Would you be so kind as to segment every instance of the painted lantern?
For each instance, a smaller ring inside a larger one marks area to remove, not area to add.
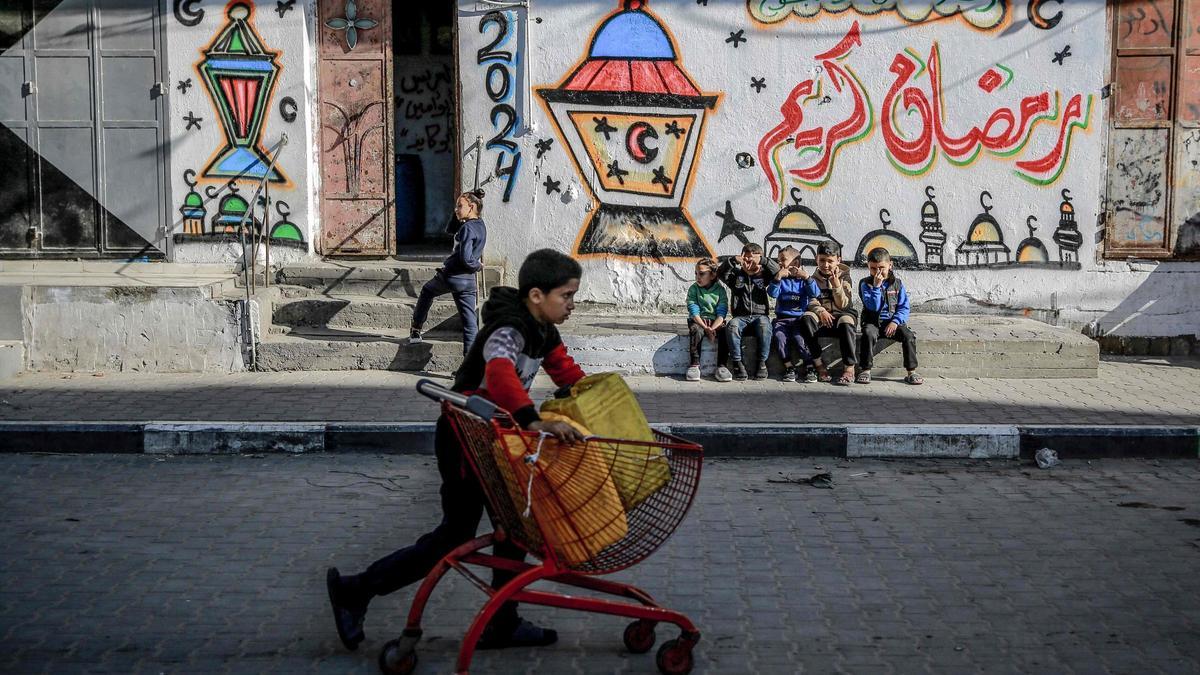
[[[204,169],[203,176],[213,178],[233,178],[262,179],[270,163],[260,144],[268,107],[280,67],[275,61],[277,53],[268,51],[249,23],[252,10],[248,4],[234,3],[227,10],[228,22],[204,53],[204,58],[197,67],[219,114],[227,144]],[[287,182],[278,169],[272,169],[269,178],[272,182]]]
[[[590,215],[574,247],[577,255],[651,256],[660,259],[693,259],[712,255],[712,249],[698,232],[683,204],[699,151],[706,112],[715,109],[720,96],[702,93],[681,66],[674,43],[659,19],[648,11],[643,0],[624,0],[622,8],[607,17],[594,33],[586,58],[556,87],[537,89],[585,182],[600,204]]]
[[[867,254],[875,248],[883,248],[887,250],[895,267],[901,269],[917,269],[920,265],[916,250],[906,236],[899,232],[887,229],[891,225],[890,214],[886,209],[881,209],[880,214],[881,228],[868,233],[861,241],[854,260],[857,266],[867,266]]]

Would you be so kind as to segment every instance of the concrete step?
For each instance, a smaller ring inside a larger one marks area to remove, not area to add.
[[[325,328],[293,328],[286,334],[270,334],[257,345],[257,369],[264,371],[308,371],[379,370],[448,373],[456,369],[462,361],[462,341],[429,339],[417,344],[410,344],[406,332],[386,331],[343,331]]]
[[[1026,319],[967,316],[915,315],[910,323],[918,338],[919,371],[928,378],[1067,378],[1096,377],[1099,360],[1098,343],[1075,332]],[[287,335],[270,335],[258,348],[259,367],[265,370],[342,370],[351,369],[449,372],[460,363],[461,345],[453,336],[409,346],[406,330],[309,328],[293,327]],[[560,328],[573,358],[588,372],[615,371],[636,374],[683,375],[689,362],[685,323],[679,318],[602,315],[577,315]],[[881,378],[900,378],[905,374],[899,344],[890,344],[876,356],[872,375]],[[823,340],[827,362],[838,367],[837,347],[832,340]],[[701,365],[709,373],[715,366],[715,350],[706,345]],[[754,363],[757,348],[752,337],[744,339],[747,363]],[[782,375],[782,363],[773,356],[768,367],[773,376]]]
[[[315,327],[345,330],[370,330],[379,329],[402,332],[405,336],[410,328],[416,303],[415,299],[348,295],[334,296],[314,294],[299,296],[285,294],[274,302],[271,316],[273,325],[293,328]],[[425,326],[425,332],[430,335],[456,336],[461,334],[461,322],[455,305],[448,295],[432,304]]]
[[[441,265],[441,260],[413,259],[388,259],[377,261],[329,262],[289,265],[282,267],[276,274],[276,283],[304,287],[329,295],[348,295],[390,298],[417,297],[423,284],[430,280]],[[501,268],[486,265],[480,274],[480,283],[485,290],[500,284],[503,275]]]

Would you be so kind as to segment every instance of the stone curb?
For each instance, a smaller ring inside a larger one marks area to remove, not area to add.
[[[1052,448],[1064,459],[1120,457],[1200,459],[1200,427],[1191,426],[977,425],[728,425],[692,423],[654,426],[658,429],[702,444],[710,457],[789,457],[1029,459],[1042,447]],[[41,452],[68,453],[231,454],[258,452],[304,453],[317,452],[375,452],[393,454],[432,454],[434,423],[210,422],[162,422],[123,422],[0,422],[0,453]]]

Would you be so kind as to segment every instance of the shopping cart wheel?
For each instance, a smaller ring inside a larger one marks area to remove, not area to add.
[[[656,662],[659,671],[665,675],[685,675],[693,670],[694,662],[692,650],[692,645],[687,644],[678,639],[672,639],[662,644],[657,653]]]
[[[381,672],[387,675],[409,675],[415,669],[417,662],[417,655],[414,649],[401,647],[401,638],[387,642],[380,653],[378,661]]]
[[[657,622],[645,620],[637,620],[630,623],[624,630],[623,639],[625,645],[629,653],[640,654],[648,652],[654,645],[656,641],[655,627]]]

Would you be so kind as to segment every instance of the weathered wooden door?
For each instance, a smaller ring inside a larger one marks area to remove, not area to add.
[[[386,255],[394,252],[394,186],[392,160],[393,115],[391,57],[391,3],[383,0],[320,0],[319,85],[321,132],[321,252],[327,255]]]

